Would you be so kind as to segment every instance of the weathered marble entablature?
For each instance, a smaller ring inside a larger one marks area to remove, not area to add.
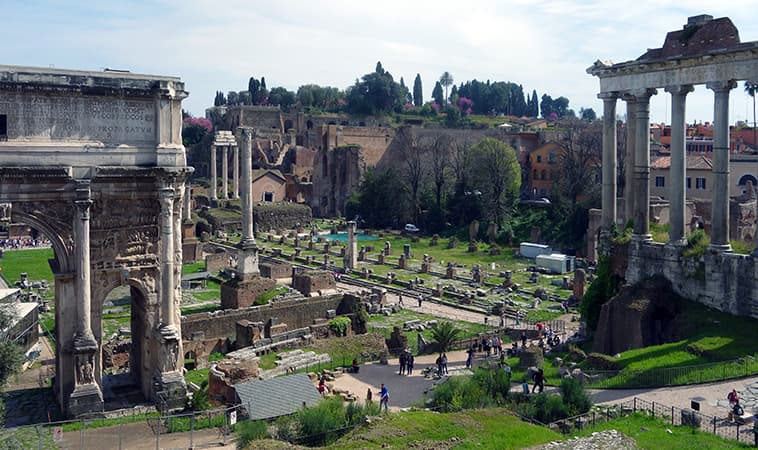
[[[185,151],[181,139],[181,101],[188,95],[180,78],[135,74],[119,71],[96,72],[0,65],[0,165],[27,166],[144,166],[181,167],[186,165]]]

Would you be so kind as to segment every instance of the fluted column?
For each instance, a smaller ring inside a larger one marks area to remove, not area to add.
[[[217,193],[217,156],[216,158],[217,147],[212,144],[211,149],[210,167],[211,171],[210,177],[211,199],[215,201],[218,200]]]
[[[635,174],[634,181],[634,228],[633,239],[645,241],[653,239],[649,230],[650,206],[650,189],[649,185],[650,169],[650,141],[649,137],[650,97],[657,93],[656,89],[644,89],[631,92],[636,100],[636,125],[634,170]]]
[[[602,93],[597,96],[602,99],[604,107],[603,114],[603,139],[602,162],[602,202],[601,231],[606,242],[601,243],[603,249],[609,249],[609,244],[610,234],[616,222],[616,194],[617,190],[616,181],[616,170],[617,166],[616,155],[616,142],[617,138],[616,121],[616,113],[617,95],[614,93]]]
[[[731,246],[729,240],[729,113],[729,93],[736,85],[736,81],[724,81],[707,83],[706,87],[714,91],[714,134],[713,165],[712,169],[713,179],[711,222],[711,241],[710,248],[715,251],[731,251]]]
[[[634,194],[635,164],[634,165],[636,149],[635,145],[636,141],[636,99],[632,96],[625,96],[627,111],[626,128],[626,140],[625,163],[625,185],[624,189],[625,205],[625,221],[633,220],[635,200]]]
[[[91,276],[90,253],[90,208],[92,204],[89,180],[78,182],[75,201],[76,213],[73,226],[75,243],[75,266],[76,276],[75,281],[76,309],[77,313],[76,332],[74,340],[74,349],[79,352],[97,350],[97,343],[92,332],[91,321]]]
[[[671,139],[670,152],[671,158],[669,182],[670,222],[669,243],[677,245],[686,245],[685,232],[685,215],[684,211],[686,199],[686,159],[685,136],[686,125],[685,123],[686,95],[694,89],[689,85],[677,86],[668,87],[664,90],[671,94],[672,104]]]
[[[233,149],[233,179],[234,177],[233,186],[233,199],[240,199],[239,191],[240,185],[239,175],[240,177],[239,168],[239,147],[235,145]]]
[[[238,276],[242,279],[245,280],[259,274],[258,259],[258,251],[254,235],[252,189],[252,144],[255,138],[255,130],[251,128],[240,128],[240,134],[242,150],[242,162],[241,166],[242,176],[241,183],[242,187],[241,192],[242,214],[242,238],[239,245],[238,269],[237,267]]]
[[[226,200],[229,198],[228,191],[228,145],[222,148],[222,193],[223,191],[222,198]]]
[[[161,332],[166,335],[175,333],[174,314],[174,260],[175,256],[174,251],[174,222],[173,217],[174,189],[169,187],[164,187],[159,190],[159,198],[161,206],[161,309]]]

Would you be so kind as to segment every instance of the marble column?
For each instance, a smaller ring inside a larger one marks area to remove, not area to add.
[[[222,198],[226,200],[229,198],[228,191],[228,153],[229,145],[222,147],[222,193],[223,191]]]
[[[650,208],[650,188],[649,184],[650,170],[650,144],[649,131],[650,109],[650,96],[657,94],[657,89],[643,89],[630,92],[636,98],[636,125],[634,170],[635,174],[634,181],[634,224],[633,239],[644,241],[653,240],[649,230]]]
[[[685,230],[686,174],[686,151],[685,142],[686,126],[685,121],[686,99],[687,93],[694,91],[691,85],[666,87],[665,91],[671,94],[672,104],[671,136],[670,155],[671,160],[669,176],[670,208],[670,222],[669,243],[676,245],[686,245]]]
[[[183,185],[183,199],[182,218],[184,222],[191,222],[191,186],[189,180],[186,180]]]
[[[174,214],[173,210],[174,196],[174,189],[170,187],[164,187],[159,190],[159,199],[161,206],[161,249],[160,253],[161,261],[161,333],[165,336],[176,334],[176,328],[174,322],[174,260],[175,256],[174,251]]]
[[[729,240],[729,113],[729,96],[731,89],[736,88],[736,82],[731,80],[707,83],[706,87],[714,91],[714,134],[713,165],[712,169],[713,181],[711,220],[711,240],[710,249],[716,251],[731,251],[731,246]]]
[[[347,239],[347,247],[345,252],[345,256],[343,262],[346,269],[352,270],[356,268],[357,264],[357,238],[356,233],[357,229],[357,225],[355,221],[347,221],[347,230],[348,234]]]
[[[251,128],[244,128],[240,127],[240,134],[242,150],[241,171],[242,172],[241,183],[242,223],[242,238],[239,245],[239,252],[237,273],[241,279],[246,280],[259,274],[258,259],[258,251],[254,235],[252,189],[252,145],[255,138],[255,130]]]
[[[215,201],[218,200],[217,193],[217,160],[216,155],[217,149],[216,145],[211,145],[210,172],[210,182],[211,196],[211,200]]]
[[[90,253],[90,208],[92,204],[89,181],[82,181],[77,184],[75,201],[76,213],[73,226],[75,245],[75,290],[77,311],[76,332],[74,340],[74,351],[96,351],[98,347],[91,328],[91,276]]]
[[[625,222],[633,220],[635,199],[634,194],[634,168],[635,154],[636,132],[636,99],[632,96],[625,96],[627,110],[626,127],[626,146],[624,166],[625,182],[624,190],[625,204]]]
[[[603,114],[603,139],[602,162],[602,203],[601,232],[604,236],[604,240],[608,240],[616,222],[616,194],[617,190],[616,181],[616,171],[617,167],[616,154],[616,143],[617,139],[616,120],[616,113],[617,95],[614,93],[602,93],[597,96],[602,99],[604,107]],[[603,248],[608,249],[608,242],[601,242]]]
[[[239,147],[236,145],[234,145],[233,150],[233,179],[234,177],[233,186],[233,199],[240,199],[239,190],[240,184],[239,175],[240,177],[239,168]]]

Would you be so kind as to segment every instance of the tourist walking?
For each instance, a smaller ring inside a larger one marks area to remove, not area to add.
[[[366,398],[366,405],[371,405],[372,403],[373,393],[370,387],[369,387],[367,391]]]
[[[418,299],[418,307],[421,308],[423,300],[423,295],[421,294],[419,294]]]
[[[399,305],[402,309],[403,305],[403,297],[401,293],[399,296],[398,306]]]
[[[412,373],[414,365],[414,357],[413,355],[409,353],[407,359],[406,363],[407,367],[407,375],[412,375]]]
[[[381,386],[380,395],[380,402],[379,409],[381,413],[382,406],[384,406],[384,409],[385,413],[388,412],[388,407],[389,395],[388,388],[382,382]]]
[[[466,366],[467,369],[470,369],[472,365],[474,351],[474,347],[472,344],[466,352],[467,353]]]
[[[521,336],[522,347],[525,348],[526,346],[527,340],[527,336],[525,331],[522,331]]]
[[[542,368],[541,368],[535,373],[534,378],[534,385],[532,389],[532,393],[534,393],[536,388],[540,394],[541,393],[542,393],[544,389],[544,383],[545,381],[544,372]]]
[[[405,373],[406,369],[406,354],[405,350],[402,351],[399,357],[399,362],[400,366],[399,375],[403,375]]]
[[[448,359],[445,353],[442,353],[441,360],[442,369],[445,375],[449,374],[447,366]]]

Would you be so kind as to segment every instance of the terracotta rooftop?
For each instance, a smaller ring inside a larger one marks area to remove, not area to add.
[[[686,160],[687,170],[712,170],[712,161],[708,158],[702,155],[694,157],[688,157]],[[662,156],[651,162],[650,167],[656,169],[670,169],[671,163],[671,156]]]

